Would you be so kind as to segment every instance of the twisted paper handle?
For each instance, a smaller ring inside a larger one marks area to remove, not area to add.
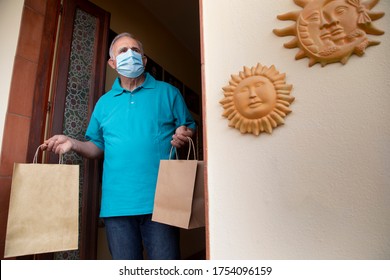
[[[188,152],[187,159],[188,161],[190,156],[191,150],[191,146],[194,154],[194,160],[198,159],[196,157],[196,153],[195,146],[193,140],[189,137],[186,138],[189,140],[189,147]],[[177,149],[175,148],[177,147],[171,146],[169,158],[170,161],[171,157],[173,149],[173,148]],[[178,156],[176,152],[176,159],[178,159]]]
[[[44,144],[41,144],[37,149],[34,156],[33,161],[34,165],[35,164],[37,163],[38,153],[40,149]],[[63,164],[64,163],[63,160],[63,154],[60,154],[59,157],[59,164]]]

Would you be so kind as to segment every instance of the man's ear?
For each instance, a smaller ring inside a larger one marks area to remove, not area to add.
[[[116,65],[114,59],[110,58],[107,62],[111,68],[115,70],[116,69]]]
[[[144,67],[146,66],[147,62],[147,57],[145,56],[143,56],[142,59]]]

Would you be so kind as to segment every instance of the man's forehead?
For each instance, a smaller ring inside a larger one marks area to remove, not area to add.
[[[114,49],[119,49],[123,47],[139,47],[138,43],[135,39],[128,37],[121,37],[113,44]]]

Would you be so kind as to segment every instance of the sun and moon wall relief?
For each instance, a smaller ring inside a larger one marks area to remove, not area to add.
[[[319,62],[322,67],[330,63],[340,62],[345,65],[352,54],[362,56],[365,52],[366,48],[371,46],[378,45],[379,41],[372,40],[366,35],[381,35],[385,33],[374,26],[373,21],[380,19],[384,16],[384,12],[372,12],[371,10],[378,4],[379,0],[370,0],[364,2],[360,0],[294,0],[294,3],[304,9],[300,11],[291,12],[277,16],[278,20],[292,20],[297,23],[283,29],[274,29],[273,32],[278,36],[296,36],[289,42],[284,44],[284,47],[289,49],[296,48],[300,49],[295,57],[296,60],[308,57],[310,67]]]
[[[296,23],[283,29],[274,29],[273,32],[278,36],[296,36],[289,42],[284,44],[285,49],[300,48],[294,59],[309,58],[309,68],[319,62],[323,68],[328,64],[338,62],[346,64],[351,55],[363,56],[367,47],[379,45],[379,41],[371,40],[367,35],[383,35],[385,32],[373,26],[373,21],[380,19],[384,16],[384,12],[371,12],[380,0],[369,0],[364,2],[359,0],[292,0],[304,10],[291,12],[276,16],[280,20],[292,20]],[[271,134],[276,127],[284,124],[284,118],[292,111],[289,107],[295,98],[290,95],[293,86],[285,82],[285,74],[280,74],[273,64],[271,67],[263,66],[259,63],[251,68],[244,66],[238,75],[233,73],[228,85],[223,87],[224,97],[220,102],[224,110],[222,116],[229,120],[229,127],[236,128],[243,134],[253,134],[257,136],[263,132]]]

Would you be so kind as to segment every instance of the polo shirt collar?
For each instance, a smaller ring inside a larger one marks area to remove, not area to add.
[[[154,77],[149,74],[150,73],[145,72],[145,79],[143,83],[140,87],[145,88],[151,89],[155,88],[156,81]],[[114,96],[116,96],[120,95],[127,90],[123,88],[120,83],[120,79],[121,78],[117,77],[113,85],[111,90],[114,94]]]

